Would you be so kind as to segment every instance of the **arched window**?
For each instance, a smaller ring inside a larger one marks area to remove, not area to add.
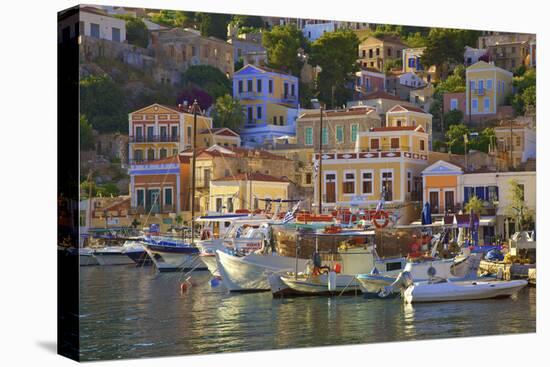
[[[159,154],[160,152],[160,156],[161,160],[162,158],[166,158],[167,156],[167,150],[165,148],[161,148]]]
[[[154,160],[155,158],[155,153],[154,149],[150,148],[149,150],[148,148],[147,155],[147,160],[150,161]]]

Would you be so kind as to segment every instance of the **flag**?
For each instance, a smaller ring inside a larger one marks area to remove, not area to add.
[[[285,215],[282,221],[283,224],[285,224],[293,220],[294,220],[296,211],[297,211],[301,202],[300,201],[292,207]]]

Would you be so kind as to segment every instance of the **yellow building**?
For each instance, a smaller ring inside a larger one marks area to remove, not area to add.
[[[424,81],[428,83],[433,82],[437,82],[438,78],[437,69],[435,65],[427,66],[429,67],[424,66],[421,62],[421,58],[426,47],[422,47],[420,48],[407,48],[402,51],[403,55],[402,65],[403,63],[402,71],[405,73],[412,72],[421,77]]]
[[[181,106],[173,107],[156,103],[140,109],[129,114],[129,163],[151,161],[168,157],[178,154],[181,150],[192,146],[193,126],[194,116]],[[199,115],[197,119],[197,130],[212,129],[212,118]],[[197,147],[204,147],[201,140],[197,139]]]
[[[517,169],[523,163],[531,161],[534,166],[536,155],[536,130],[527,125],[520,124],[513,121],[508,122],[503,122],[501,125],[494,128],[496,141],[496,147],[497,164],[500,170],[506,170],[512,167]]]
[[[290,198],[289,191],[290,181],[285,177],[278,177],[256,172],[254,173],[243,173],[231,176],[224,177],[210,181],[210,211],[221,212],[233,212],[237,210],[247,210],[252,211],[265,208],[265,199],[280,199],[284,200]],[[282,209],[287,209],[284,204]]]
[[[374,128],[368,131],[359,133],[355,151],[332,153],[324,153],[322,163],[323,208],[347,207],[356,206],[365,208],[374,206],[381,199],[382,187],[386,193],[385,201],[390,205],[410,201],[420,201],[422,196],[421,189],[421,171],[427,166],[428,158],[428,135],[421,126],[402,126],[393,127]],[[320,155],[316,154],[316,160]]]
[[[265,141],[269,142],[278,137],[295,134],[295,121],[298,115],[299,95],[299,79],[287,73],[262,66],[248,64],[235,73],[233,79],[233,97],[240,101],[245,115],[245,126],[239,131],[245,146],[256,146],[261,144]]]
[[[479,61],[466,69],[466,114],[465,119],[471,118],[477,120],[481,117],[490,117],[496,115],[498,111],[498,107],[504,105],[506,98],[512,91],[513,74],[490,63],[483,61]]]
[[[373,68],[380,71],[384,71],[384,65],[388,60],[402,59],[402,50],[408,47],[400,41],[399,37],[388,35],[383,35],[378,37],[370,36],[361,42],[358,48],[359,55],[358,56],[358,61],[362,67],[369,68]]]
[[[422,126],[424,130],[429,136],[429,140],[431,143],[432,127],[432,115],[417,107],[401,105],[394,105],[386,114],[386,126],[391,127],[399,127],[404,126],[411,127]]]

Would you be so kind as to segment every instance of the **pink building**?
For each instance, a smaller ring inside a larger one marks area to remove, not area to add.
[[[443,98],[443,109],[444,113],[457,109],[463,112],[464,117],[466,114],[466,99],[465,92],[459,92],[455,93],[444,93]]]
[[[356,90],[361,93],[366,94],[373,92],[385,90],[385,74],[380,72],[375,69],[367,68],[361,68],[361,70],[356,73]]]

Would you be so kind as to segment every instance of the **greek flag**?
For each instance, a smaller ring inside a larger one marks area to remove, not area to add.
[[[286,213],[282,221],[283,224],[285,224],[295,219],[294,218],[295,213],[298,209],[301,202],[296,203],[293,208]]]
[[[316,178],[318,174],[320,164],[319,160],[315,159],[313,164],[314,176]]]

